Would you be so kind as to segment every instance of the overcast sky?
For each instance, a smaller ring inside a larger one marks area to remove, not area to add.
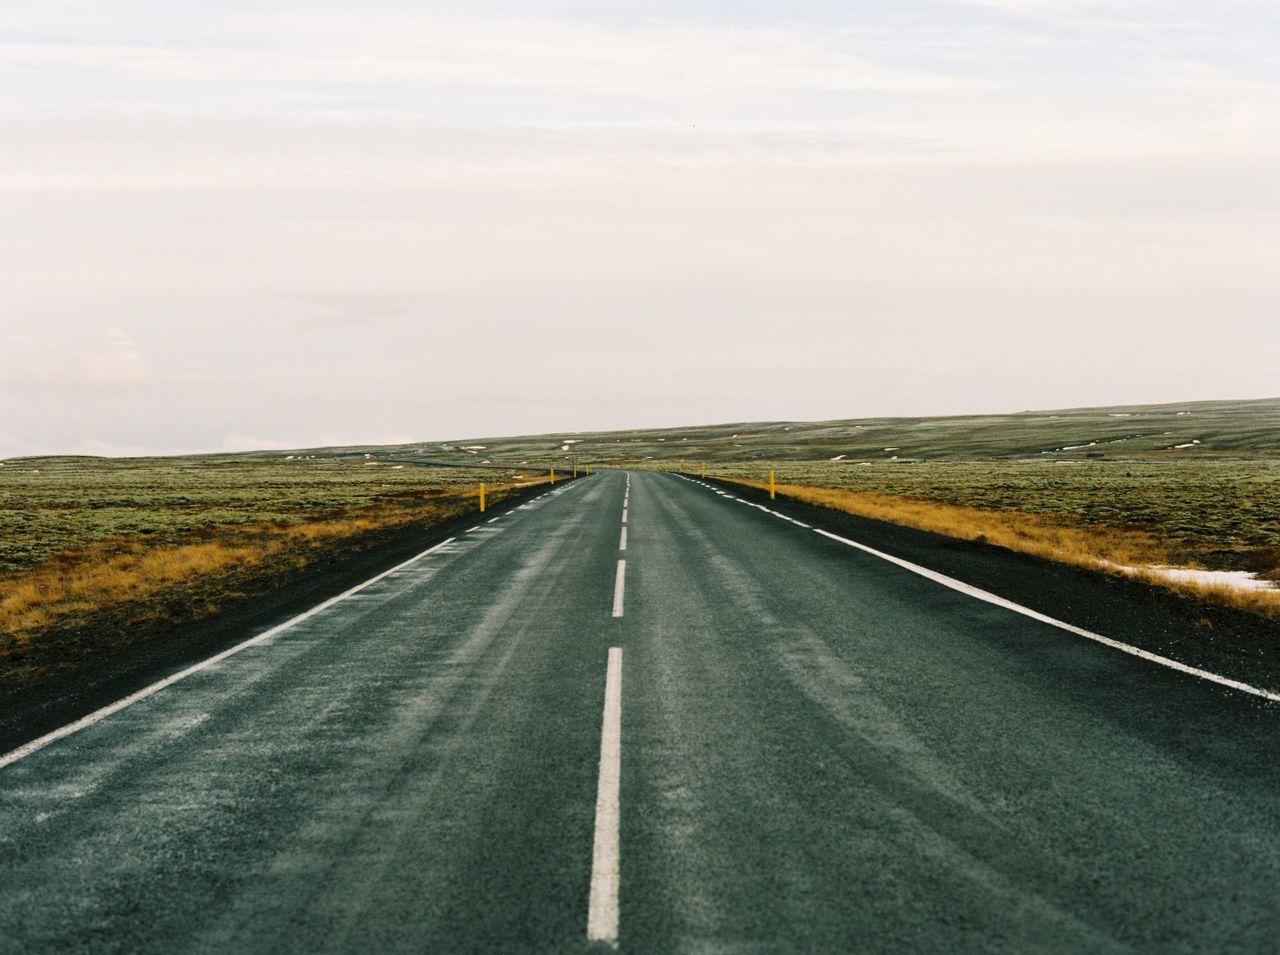
[[[5,1],[0,13],[0,455],[255,449],[739,420],[933,414],[1280,394],[1280,5],[1273,0],[600,0],[440,3]]]

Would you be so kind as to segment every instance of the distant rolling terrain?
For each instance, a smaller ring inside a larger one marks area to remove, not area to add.
[[[473,438],[402,445],[309,449],[314,455],[393,454],[442,462],[572,466],[574,459],[598,463],[795,461],[826,460],[840,455],[845,460],[1016,458],[1037,456],[1142,455],[1177,455],[1229,452],[1280,454],[1280,398],[1247,401],[1216,401],[1021,412],[1012,414],[913,418],[872,418],[806,422],[788,421],[754,422],[619,431],[567,432],[530,436]]]

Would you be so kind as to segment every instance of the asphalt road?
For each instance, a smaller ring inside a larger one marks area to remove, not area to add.
[[[441,546],[357,591],[0,768],[0,951],[194,952],[583,951],[615,945],[626,951],[1276,951],[1280,940],[1280,705],[1121,652],[966,594],[677,475],[604,473],[565,486]]]

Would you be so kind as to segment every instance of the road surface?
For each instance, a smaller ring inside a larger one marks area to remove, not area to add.
[[[0,950],[174,952],[608,951],[970,951],[1275,950],[1280,938],[1280,705],[1110,647],[950,587],[724,492],[673,474],[609,472],[574,482],[477,526],[366,585],[59,737],[0,758]]]

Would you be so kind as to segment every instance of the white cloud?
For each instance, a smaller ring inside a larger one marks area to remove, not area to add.
[[[1274,391],[1277,237],[1280,96],[1267,31],[1248,28],[1247,5],[998,1],[1014,18],[963,4],[844,5],[838,24],[798,24],[780,12],[768,30],[725,15],[682,24],[381,13],[297,5],[292,13],[230,13],[224,4],[0,5],[0,188],[8,338],[0,335],[0,404],[6,411],[4,447],[262,449],[699,420],[912,413]]]
[[[0,383],[64,389],[90,393],[112,393],[136,391],[149,383],[149,369],[138,347],[125,331],[112,326],[103,329],[95,339],[71,342],[28,334],[12,334],[0,341]]]

